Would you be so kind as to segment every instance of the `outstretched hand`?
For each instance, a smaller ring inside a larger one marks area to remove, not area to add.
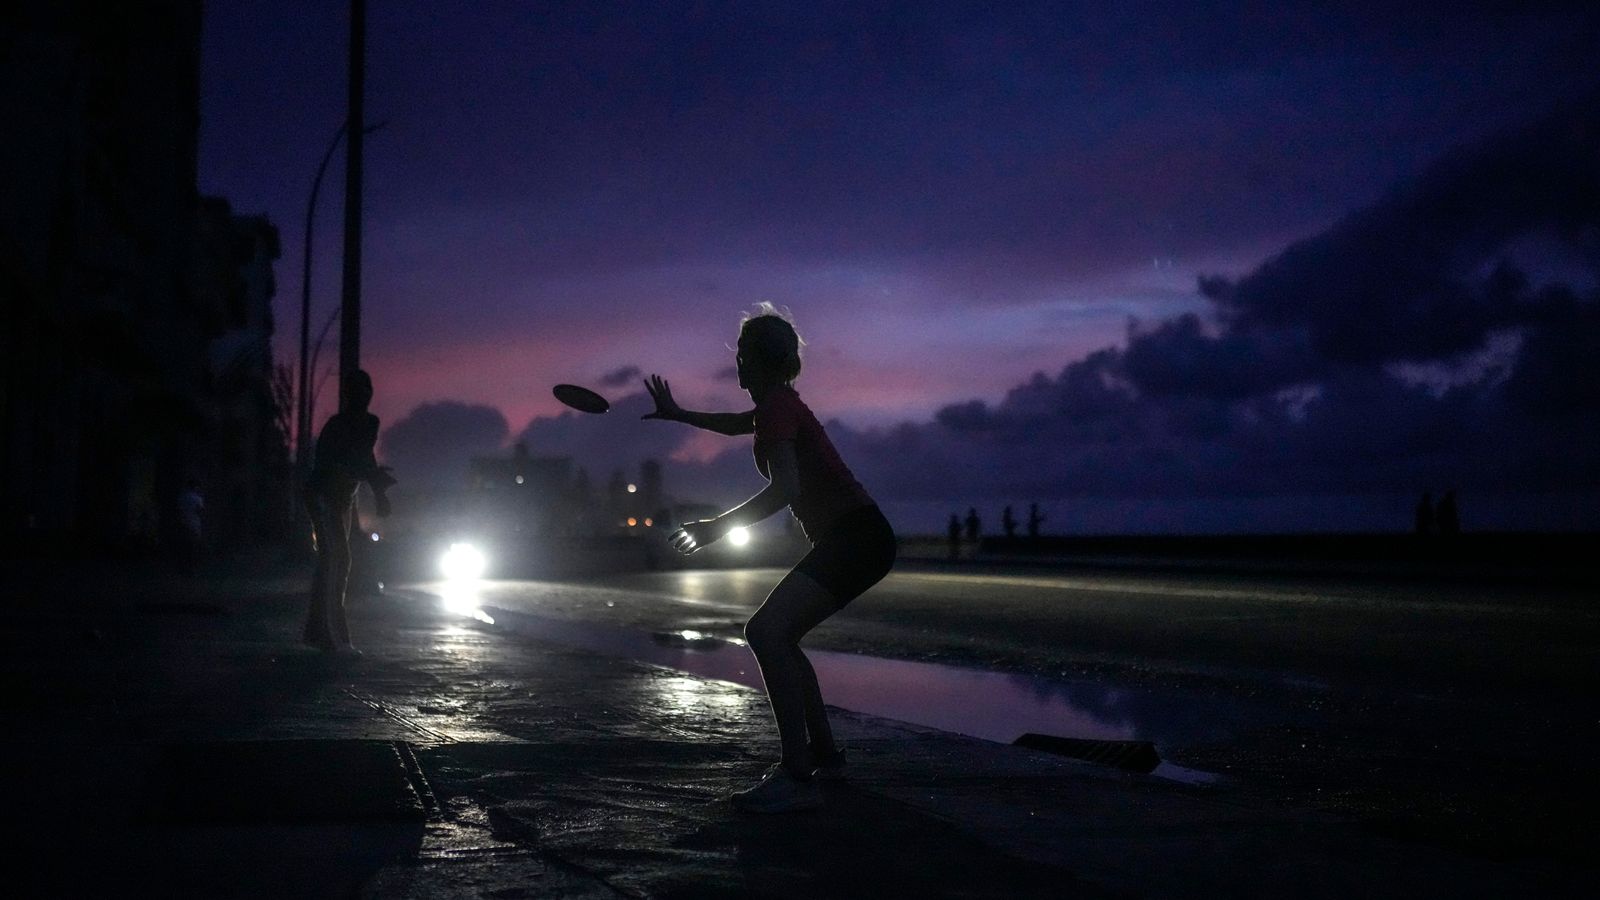
[[[655,411],[641,416],[642,419],[659,419],[671,421],[676,420],[680,417],[683,410],[676,402],[672,396],[669,383],[658,375],[652,374],[649,378],[644,380],[644,384],[656,406]]]
[[[708,519],[683,524],[669,536],[669,540],[674,549],[686,556],[719,540],[725,533],[717,521]]]

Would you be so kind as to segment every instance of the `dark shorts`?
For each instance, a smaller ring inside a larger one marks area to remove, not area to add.
[[[897,540],[889,523],[875,504],[856,509],[842,515],[813,546],[793,569],[805,574],[828,590],[841,608],[881,580],[891,570],[897,554]]]

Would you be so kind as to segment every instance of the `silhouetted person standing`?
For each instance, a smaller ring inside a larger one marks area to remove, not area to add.
[[[373,455],[380,420],[368,410],[373,394],[371,378],[359,369],[345,382],[342,409],[327,421],[317,439],[314,468],[305,491],[312,522],[317,559],[303,641],[327,652],[357,653],[351,644],[345,610],[345,597],[351,566],[350,534],[353,523],[355,494],[361,482],[366,481],[374,492],[378,515],[385,516],[390,512],[386,489],[396,483],[385,468],[378,466]]]
[[[1015,537],[1017,522],[1013,515],[1013,511],[1011,505],[1006,505],[1003,510],[1001,522],[1005,537],[1009,540]]]
[[[1041,514],[1037,503],[1030,503],[1029,515],[1027,525],[1027,531],[1029,539],[1035,539],[1039,537],[1040,533],[1040,526],[1046,517]]]
[[[967,542],[975,544],[978,542],[981,532],[981,521],[976,512],[975,508],[970,508],[965,520],[965,527]]]
[[[1435,514],[1431,492],[1424,492],[1415,510],[1415,516],[1414,531],[1419,536],[1428,536],[1433,534],[1435,529]]]
[[[1453,489],[1445,493],[1438,504],[1436,512],[1437,527],[1440,535],[1445,536],[1453,536],[1459,534],[1460,528],[1457,505],[1456,494]]]
[[[962,528],[958,514],[952,513],[949,520],[948,527],[949,557],[953,560],[959,558]]]

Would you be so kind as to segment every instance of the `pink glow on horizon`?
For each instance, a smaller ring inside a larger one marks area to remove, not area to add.
[[[624,366],[638,366],[642,375],[657,372],[670,379],[681,403],[711,409],[747,408],[748,398],[732,384],[715,378],[717,371],[731,364],[733,356],[716,339],[664,329],[658,338],[646,329],[625,329],[622,334],[599,328],[568,325],[537,333],[509,330],[495,336],[429,345],[425,336],[405,347],[396,339],[370,347],[364,363],[378,386],[373,409],[387,427],[424,403],[447,401],[494,407],[504,416],[512,436],[534,419],[559,415],[566,410],[549,392],[556,383],[569,382],[593,387],[613,402],[643,392],[637,381],[606,387],[600,377]],[[819,306],[800,326],[810,336],[805,369],[796,385],[821,420],[840,419],[858,426],[928,420],[942,406],[974,399],[996,402],[1037,371],[1052,375],[1089,352],[1119,342],[1126,323],[1114,312],[1050,332],[985,326],[980,322],[920,320],[916,331],[887,315],[882,333],[860,328]],[[682,449],[683,458],[703,461],[715,455],[711,448],[692,441]],[[332,413],[330,388],[324,387],[318,420]],[[895,340],[896,329],[906,332],[903,339]]]
[[[1194,274],[1168,268],[1123,270],[1080,283],[1037,288],[1007,304],[965,307],[956,302],[960,286],[937,278],[834,267],[789,269],[778,266],[769,273],[773,299],[791,308],[808,346],[798,388],[822,421],[838,419],[860,428],[929,420],[943,406],[976,399],[995,404],[1038,371],[1052,377],[1067,365],[1101,348],[1121,344],[1131,314],[1150,322],[1203,304],[1193,292]],[[410,322],[389,318],[369,337],[366,366],[377,381],[374,409],[387,427],[422,404],[443,401],[494,407],[504,416],[513,437],[535,419],[557,416],[566,410],[549,394],[552,386],[566,381],[595,388],[614,403],[642,392],[637,380],[606,386],[602,377],[628,367],[667,377],[686,407],[716,410],[748,407],[744,393],[716,374],[731,365],[740,304],[731,300],[688,299],[685,284],[663,293],[685,295],[686,303],[578,303],[569,294],[575,286],[529,286],[527,298],[455,308],[431,306],[428,314]],[[599,279],[604,292],[639,289],[655,275],[670,284],[692,276],[720,282],[719,294],[748,297],[760,279],[746,264],[611,274]],[[706,461],[721,451],[701,442],[687,442],[679,452],[682,460]],[[392,310],[416,309],[407,299],[415,285],[396,284],[387,305]],[[1212,258],[1202,268],[1229,273],[1245,267],[1243,262]]]

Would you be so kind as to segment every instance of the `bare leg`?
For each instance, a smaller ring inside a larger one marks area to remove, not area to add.
[[[333,586],[332,565],[333,548],[330,542],[330,536],[334,527],[331,523],[326,498],[313,494],[308,496],[308,508],[311,516],[316,554],[316,561],[303,638],[305,643],[324,648],[331,646],[332,638],[328,625],[328,610],[329,594]]]
[[[350,646],[350,640],[346,615],[345,600],[351,568],[350,530],[353,513],[353,501],[342,498],[335,520],[331,524],[333,533],[329,536],[333,551],[331,558],[333,588],[327,609],[330,635],[333,641],[340,646]]]
[[[332,497],[318,493],[309,500],[317,552],[317,560],[303,641],[328,650],[349,643],[344,606],[344,598],[350,570],[350,551],[348,530],[352,513],[352,504],[341,501],[342,495]]]
[[[802,650],[798,655],[802,671],[805,707],[805,720],[808,739],[808,748],[814,752],[819,749],[825,752],[830,752],[835,749],[833,734],[814,669]]]
[[[791,571],[774,589],[748,623],[744,632],[762,673],[782,745],[782,763],[791,773],[803,778],[809,777],[812,763],[808,740],[808,727],[815,742],[831,746],[832,736],[814,671],[798,646],[800,639],[814,627],[838,610],[832,594],[806,574]]]
[[[319,646],[329,642],[325,627],[326,617],[326,588],[329,567],[325,551],[318,550],[308,606],[306,626],[303,631],[303,642]]]

